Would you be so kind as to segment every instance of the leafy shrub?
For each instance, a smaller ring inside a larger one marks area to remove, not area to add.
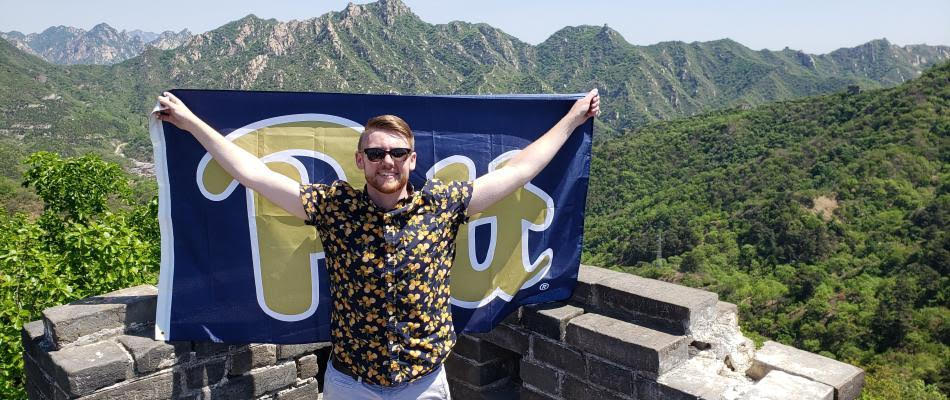
[[[0,398],[24,398],[22,348],[20,333],[23,323],[38,319],[45,308],[82,298],[144,283],[155,283],[159,258],[159,242],[156,199],[141,205],[132,205],[129,179],[116,164],[106,162],[95,156],[64,158],[51,153],[35,153],[27,158],[28,168],[24,175],[24,186],[33,187],[44,203],[44,212],[37,219],[21,214],[11,216],[0,213]]]

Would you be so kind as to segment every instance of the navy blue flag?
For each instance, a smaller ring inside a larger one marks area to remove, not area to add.
[[[195,340],[237,343],[305,343],[329,340],[329,288],[322,245],[316,230],[232,179],[190,134],[153,118],[150,123],[158,181],[162,255],[155,338],[165,340]],[[395,114],[407,121],[414,133],[418,164],[409,181],[418,188],[428,179],[470,180],[504,166],[505,162],[553,126],[582,95],[426,96],[190,90],[172,90],[195,114],[230,140],[260,158],[271,169],[303,183],[329,183],[340,178],[362,189],[366,180],[353,159],[364,121],[380,114]],[[459,229],[455,262],[450,274],[453,318],[456,332],[487,332],[520,305],[561,300],[571,297],[580,261],[593,125],[590,119],[573,134],[547,167],[529,183],[495,205],[472,217]]]

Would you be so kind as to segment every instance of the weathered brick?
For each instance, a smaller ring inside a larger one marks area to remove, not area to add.
[[[559,303],[548,303],[531,305],[523,307],[522,325],[527,329],[551,338],[555,340],[563,340],[566,326],[568,321],[573,318],[584,313],[583,309],[573,306]]]
[[[485,387],[475,387],[460,381],[449,378],[448,380],[452,399],[457,400],[518,400],[520,386],[509,380],[500,381],[493,385]]]
[[[280,345],[277,346],[277,358],[280,360],[290,359],[308,353],[312,353],[316,351],[330,346],[330,342],[317,342],[315,343]]]
[[[228,374],[232,376],[243,374],[255,368],[276,364],[277,360],[276,354],[277,352],[277,346],[273,344],[255,344],[253,345],[247,345],[233,348],[230,357],[230,366]]]
[[[537,391],[531,388],[526,386],[522,386],[519,396],[520,400],[558,400],[558,398],[550,396],[546,394]]]
[[[822,356],[801,350],[772,341],[768,341],[755,354],[753,365],[746,374],[755,379],[760,379],[765,376],[771,371],[776,370],[803,377],[831,386],[835,388],[835,400],[852,400],[859,396],[864,383],[864,370],[849,364],[844,363]]]
[[[501,347],[522,355],[525,354],[528,348],[528,332],[508,324],[500,324],[487,333],[476,333],[471,335],[480,338],[485,339]]]
[[[319,385],[319,381],[314,380],[300,386],[278,392],[276,396],[276,400],[311,400],[320,398]]]
[[[312,377],[316,377],[320,371],[318,357],[312,353],[296,360],[297,365],[298,379],[305,380]]]
[[[496,345],[490,342],[486,339],[468,334],[459,334],[455,345],[452,350],[454,353],[477,362],[485,362],[501,358],[508,358],[517,357],[517,353],[512,352]]]
[[[738,315],[738,305],[731,303],[722,301],[718,301],[716,306],[716,310],[717,314],[729,313],[734,315]]]
[[[446,374],[453,379],[459,381],[478,387],[489,385],[505,378],[510,377],[513,373],[515,360],[499,358],[488,362],[480,363],[467,359],[456,354],[452,354],[446,360],[445,364]]]
[[[565,375],[561,382],[561,387],[560,391],[561,395],[564,399],[586,399],[609,400],[628,400],[637,398],[636,392],[617,394],[612,393],[605,389],[600,388],[578,379],[569,375]]]
[[[92,394],[81,399],[84,400],[157,400],[174,398],[178,398],[181,393],[181,388],[176,385],[175,375],[173,371],[166,371],[147,376],[136,380],[126,382]]]
[[[647,400],[712,400],[698,396],[681,390],[676,388],[661,384],[652,379],[643,377],[638,377],[636,382],[637,392],[640,399]]]
[[[788,374],[781,371],[773,370],[740,397],[739,400],[770,399],[822,400],[834,400],[834,389],[830,386],[801,377]]]
[[[233,346],[229,344],[204,341],[196,341],[191,343],[195,353],[198,358],[206,358],[227,353],[231,350]]]
[[[140,374],[145,374],[177,364],[180,361],[188,361],[191,357],[191,346],[189,342],[170,342],[158,341],[148,337],[129,335],[123,335],[117,339],[133,357],[136,372]]]
[[[30,399],[51,399],[53,395],[52,386],[53,378],[42,371],[36,360],[25,351],[23,355],[24,363],[24,373],[26,381],[26,388]]]
[[[295,362],[286,362],[277,366],[267,367],[255,369],[244,375],[229,378],[225,384],[212,388],[211,395],[215,398],[244,398],[255,397],[287,388],[293,385],[297,376]]]
[[[745,380],[727,377],[718,374],[717,368],[721,368],[721,364],[710,364],[706,359],[697,357],[688,361],[682,366],[660,376],[657,382],[662,388],[661,395],[657,398],[665,398],[670,397],[692,399],[724,399],[726,392],[738,390],[739,385],[749,385]]]
[[[37,320],[24,324],[21,330],[21,342],[25,351],[35,358],[40,352],[48,351],[49,347],[47,343],[44,343],[45,337],[45,328],[42,320]]]
[[[597,314],[584,314],[571,320],[567,328],[566,342],[582,351],[590,353],[636,370],[656,375],[662,374],[686,360],[688,343],[685,337],[671,335]]]
[[[586,355],[588,370],[587,379],[592,383],[620,393],[635,393],[636,389],[636,375],[633,371],[626,368],[607,361],[595,356]]]
[[[606,279],[615,277],[623,273],[598,267],[586,265],[580,265],[578,273],[577,284],[569,301],[583,308],[590,307],[597,308],[599,299],[597,285],[600,282]]]
[[[689,334],[693,327],[713,319],[719,296],[714,293],[652,279],[644,278],[629,274],[621,275],[606,279],[597,284],[601,306],[597,311],[606,315],[636,323],[640,325],[677,335]]]
[[[500,322],[514,325],[520,325],[523,311],[523,307],[518,307],[511,312]]]
[[[88,394],[98,389],[123,381],[132,377],[132,362],[119,345],[110,341],[103,341],[92,344],[68,348],[48,353],[56,371],[53,375],[57,385],[71,396],[75,397]]]
[[[555,396],[559,394],[560,378],[561,373],[555,369],[529,361],[522,359],[520,366],[520,378],[524,384],[529,386],[534,390],[543,393]]]
[[[191,365],[184,368],[187,386],[192,389],[198,389],[207,386],[213,385],[221,381],[225,374],[225,366],[226,362],[224,358],[217,358],[206,360],[199,364]]]
[[[69,345],[88,335],[97,334],[102,335],[104,330],[115,330],[117,334],[143,327],[148,324],[154,324],[157,289],[150,285],[142,285],[124,289],[103,295],[88,298],[64,305],[52,307],[43,311],[44,320],[55,348],[59,349]]]
[[[566,343],[562,342],[553,341],[540,336],[533,336],[531,339],[531,354],[534,360],[536,360],[578,377],[583,378],[587,375],[585,359],[582,353],[569,347]]]

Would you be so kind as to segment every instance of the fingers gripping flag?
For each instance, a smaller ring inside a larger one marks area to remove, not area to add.
[[[329,288],[323,249],[317,230],[235,181],[189,133],[153,119],[150,123],[159,189],[162,257],[156,327],[157,339],[231,342],[302,343],[329,340]],[[426,179],[470,180],[499,168],[558,121],[581,95],[459,96],[411,96],[229,91],[173,90],[190,109],[229,140],[260,158],[271,169],[303,183],[329,183],[340,178],[361,189],[366,181],[353,160],[363,123],[375,115],[396,114],[408,122],[414,134],[418,165],[409,178],[415,187],[421,187]],[[593,125],[589,120],[574,133],[547,167],[530,182],[479,214],[473,215],[459,230],[454,265],[450,273],[453,319],[456,331],[486,332],[520,305],[568,299],[576,282],[580,257]]]

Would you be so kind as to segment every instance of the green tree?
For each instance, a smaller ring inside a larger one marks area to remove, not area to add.
[[[89,155],[73,158],[63,158],[53,153],[35,153],[26,160],[29,167],[24,176],[24,186],[33,188],[44,201],[44,212],[37,220],[21,214],[11,216],[0,213],[0,398],[24,398],[20,330],[24,323],[37,319],[45,308],[83,298],[143,283],[155,283],[159,258],[159,242],[156,199],[141,205],[130,204],[130,180],[118,165],[106,162],[96,156]]]

